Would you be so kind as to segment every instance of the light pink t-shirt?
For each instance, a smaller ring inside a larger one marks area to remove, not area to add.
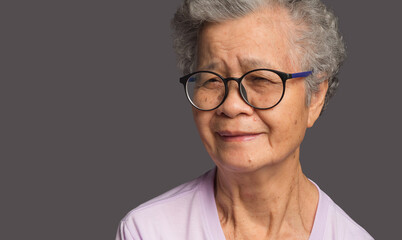
[[[117,233],[116,240],[216,240],[225,240],[225,236],[221,227],[215,202],[214,193],[214,180],[216,169],[215,168],[196,179],[181,185],[139,206],[131,211],[122,219]],[[309,240],[369,240],[373,239],[364,229],[355,222],[338,206],[314,183],[319,191],[319,201],[312,231]]]

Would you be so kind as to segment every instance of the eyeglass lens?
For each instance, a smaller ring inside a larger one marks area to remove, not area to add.
[[[240,91],[244,100],[253,107],[260,108],[269,108],[274,106],[281,100],[283,93],[283,83],[281,77],[272,71],[266,70],[258,70],[250,72],[244,76],[241,82]],[[218,75],[207,72],[200,72],[192,75],[189,78],[186,85],[186,89],[188,97],[194,106],[203,110],[210,110],[215,108],[221,104],[225,95],[225,85],[223,80]]]

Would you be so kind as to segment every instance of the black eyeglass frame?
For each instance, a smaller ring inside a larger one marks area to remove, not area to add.
[[[238,84],[239,92],[243,100],[250,106],[256,109],[263,110],[271,109],[279,104],[284,97],[286,85],[286,81],[289,79],[301,77],[306,77],[312,74],[312,71],[308,71],[295,73],[291,73],[291,74],[271,69],[260,68],[258,69],[254,69],[249,71],[245,73],[239,78],[231,77],[225,78],[218,74],[214,72],[210,71],[198,71],[190,73],[180,78],[180,83],[183,84],[186,96],[189,101],[192,105],[194,107],[199,110],[204,111],[211,111],[216,109],[222,105],[226,99],[228,95],[229,90],[228,89],[228,82],[232,80],[236,81]],[[246,75],[256,71],[262,71],[260,70],[270,71],[276,74],[281,78],[283,85],[283,89],[282,94],[280,98],[277,103],[270,107],[266,108],[262,108],[256,107],[249,103],[246,98],[242,92],[243,86],[242,88],[241,82]],[[192,101],[188,93],[186,85],[191,76],[198,73],[208,73],[213,74],[217,76],[224,82],[225,90],[225,94],[221,102],[215,107],[211,109],[202,109],[196,106]]]

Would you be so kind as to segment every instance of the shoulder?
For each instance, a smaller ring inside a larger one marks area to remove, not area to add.
[[[205,193],[204,188],[205,182],[209,180],[212,176],[212,169],[203,175],[193,180],[172,189],[140,205],[131,211],[121,220],[117,238],[115,239],[159,239],[157,234],[168,234],[171,236],[175,236],[183,234],[179,232],[189,224],[189,219],[203,219],[196,215],[202,215],[202,200]],[[123,236],[125,235],[128,237],[119,237],[119,235]],[[176,226],[182,226],[179,228]]]
[[[202,176],[189,182],[185,183],[170,190],[140,205],[134,209],[129,212],[121,221],[129,221],[130,219],[137,218],[141,217],[142,218],[165,215],[171,213],[177,213],[177,211],[190,203],[194,195],[197,194],[197,191],[202,181]]]
[[[327,216],[326,227],[324,233],[324,239],[342,239],[349,240],[347,239],[360,240],[370,240],[374,239],[368,232],[357,223],[342,209],[326,194],[322,190],[319,195],[322,195],[322,200],[327,202],[328,206],[327,211]]]

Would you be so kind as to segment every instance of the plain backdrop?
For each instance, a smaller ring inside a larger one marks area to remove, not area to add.
[[[119,221],[130,210],[143,202],[202,174],[213,166],[199,138],[192,119],[191,108],[178,81],[180,73],[177,69],[171,40],[170,21],[180,0],[132,1],[108,1],[102,0],[50,1],[2,1],[0,8],[0,60],[0,190],[0,239],[114,239]],[[340,18],[340,27],[347,45],[348,57],[340,73],[340,88],[324,114],[307,134],[302,145],[301,161],[305,174],[317,183],[327,194],[376,239],[399,239],[402,195],[401,190],[401,82],[401,18],[399,1],[373,1],[325,0]]]

